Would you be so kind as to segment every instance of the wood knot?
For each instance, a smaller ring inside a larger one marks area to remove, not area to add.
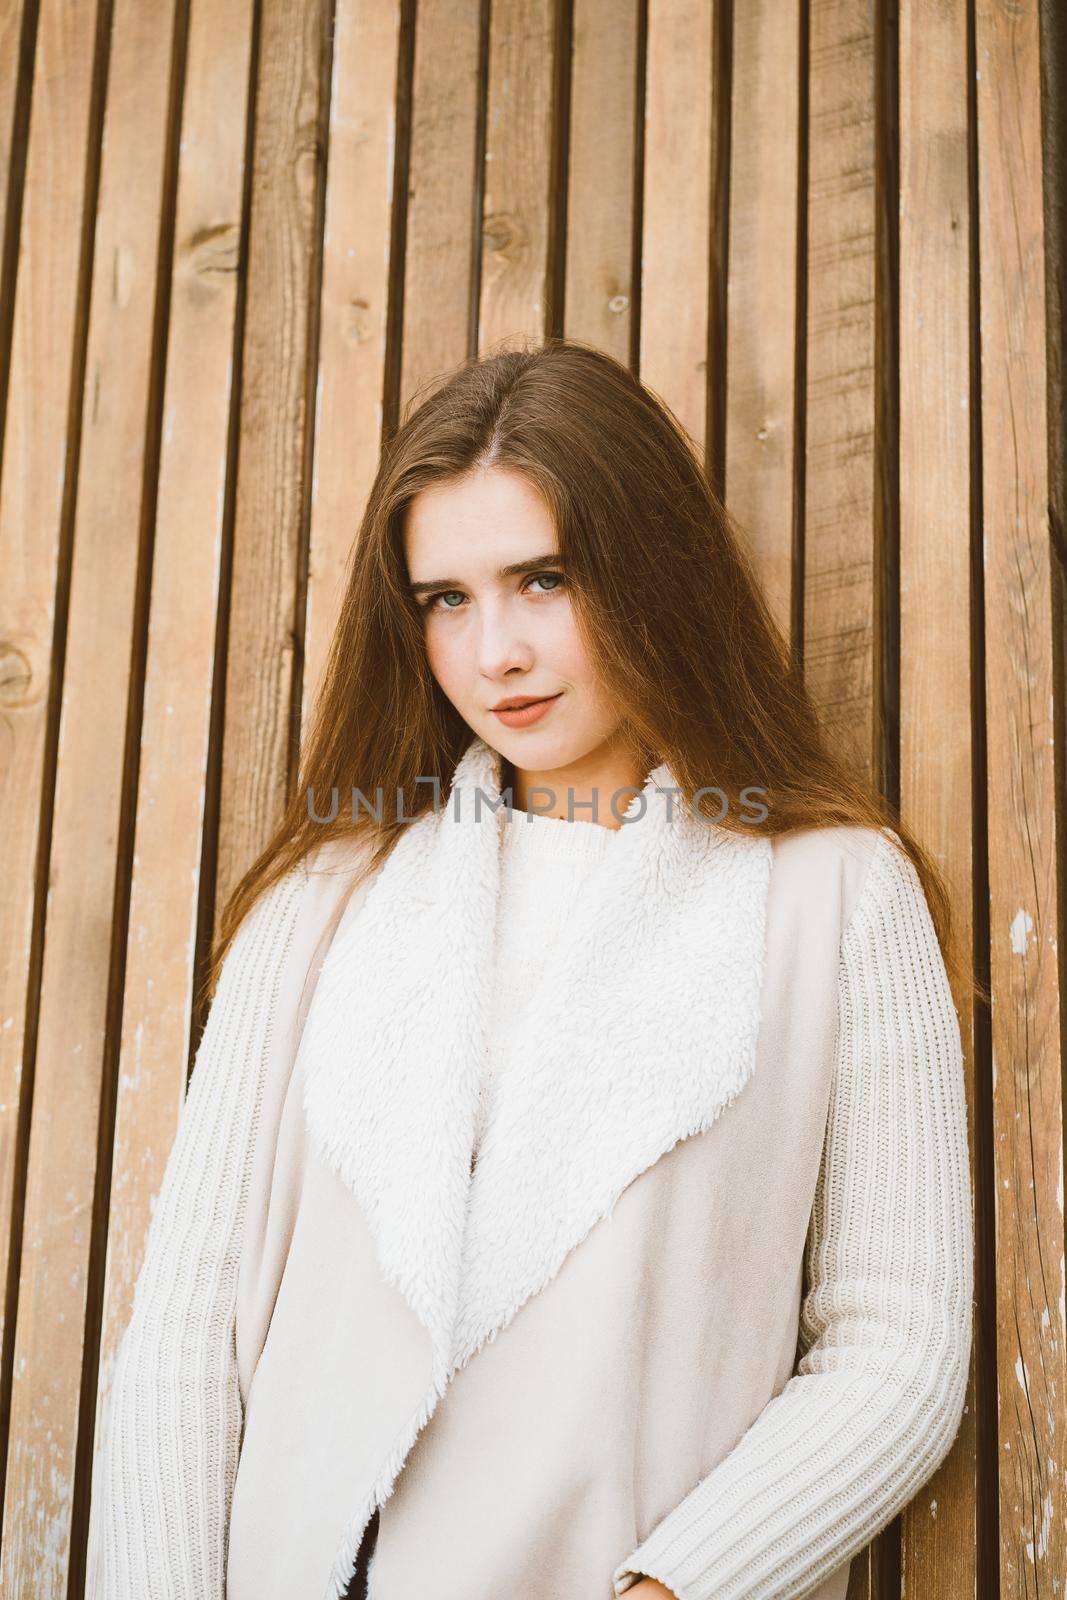
[[[240,229],[236,223],[227,223],[197,231],[190,239],[186,247],[186,254],[193,271],[200,276],[234,273],[238,270],[240,255]]]
[[[30,688],[33,681],[33,673],[31,663],[26,653],[10,641],[0,640],[0,706],[13,707],[27,706],[30,702]]]
[[[371,308],[368,300],[361,297],[352,297],[345,308],[344,334],[347,339],[355,343],[364,343],[371,337],[372,331],[371,319],[368,314]]]
[[[512,259],[521,254],[528,243],[528,236],[520,220],[505,213],[499,213],[485,217],[483,224],[483,242],[490,253],[508,259]]]

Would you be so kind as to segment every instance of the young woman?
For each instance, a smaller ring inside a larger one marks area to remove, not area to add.
[[[592,349],[557,343],[469,364],[421,405],[387,446],[359,534],[298,790],[281,826],[226,908],[213,971],[217,984],[113,1376],[93,1498],[89,1592],[97,1600],[486,1600],[843,1599],[850,1559],[917,1493],[950,1449],[964,1408],[972,1330],[971,1194],[961,1045],[944,887],[923,849],[831,749],[735,535],[676,422],[626,370]]]

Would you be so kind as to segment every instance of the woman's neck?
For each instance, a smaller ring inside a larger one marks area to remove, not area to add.
[[[590,757],[561,767],[547,770],[521,768],[504,759],[502,763],[503,788],[511,790],[513,808],[559,819],[593,821],[612,829],[618,829],[634,794],[642,789],[648,775],[627,752],[594,752]]]

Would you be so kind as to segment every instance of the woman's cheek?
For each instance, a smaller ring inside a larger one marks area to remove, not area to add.
[[[424,647],[427,661],[431,671],[435,677],[440,678],[440,651],[436,636],[436,631],[431,620],[427,619],[424,621],[423,634]]]
[[[426,636],[427,659],[432,673],[446,695],[452,700],[461,694],[461,668],[462,655],[454,638],[450,639],[444,630],[436,625],[436,619],[432,619],[427,623]]]

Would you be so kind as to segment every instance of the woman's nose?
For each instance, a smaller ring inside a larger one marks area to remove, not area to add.
[[[533,652],[507,603],[495,605],[491,603],[481,606],[477,647],[479,671],[487,677],[496,678],[516,667],[526,669],[532,664]]]

